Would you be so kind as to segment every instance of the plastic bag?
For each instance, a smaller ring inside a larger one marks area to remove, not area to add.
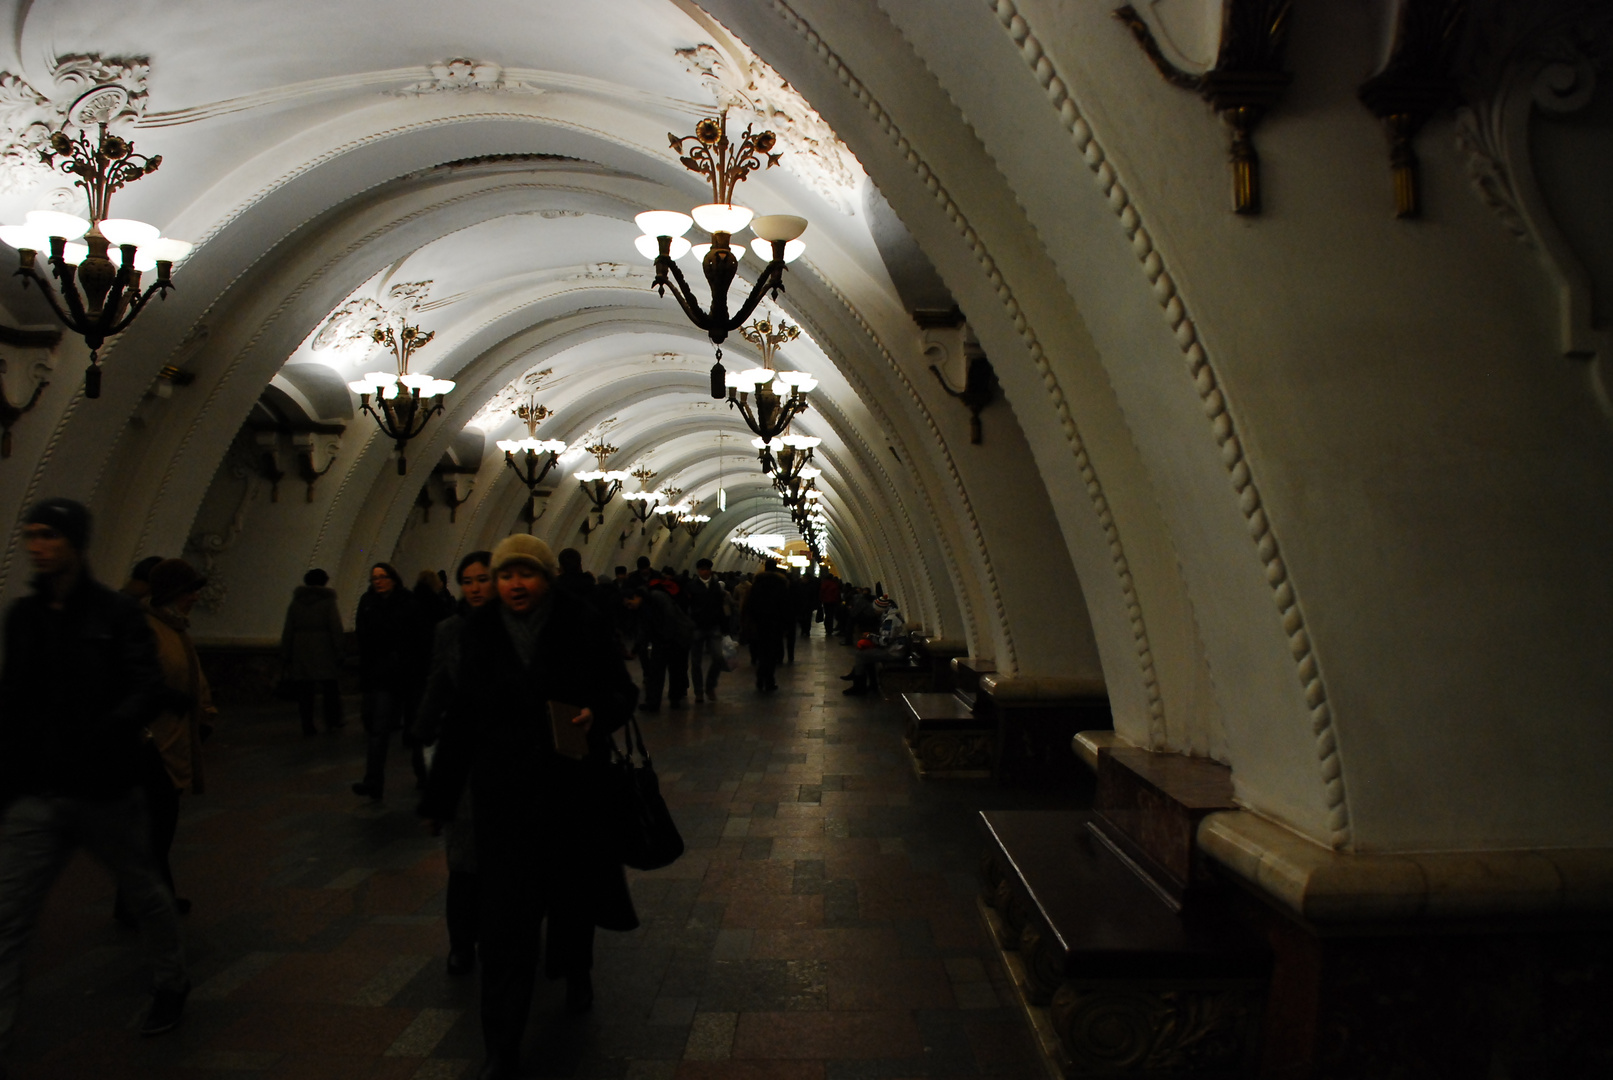
[[[724,635],[719,644],[721,656],[727,671],[732,671],[736,669],[739,655],[739,644],[732,636]]]

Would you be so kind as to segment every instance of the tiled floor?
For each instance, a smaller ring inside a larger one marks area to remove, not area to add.
[[[814,637],[780,673],[781,693],[759,699],[746,669],[726,677],[719,703],[659,713],[645,731],[689,852],[669,869],[631,877],[643,927],[630,934],[599,933],[595,1011],[580,1021],[563,1010],[563,983],[539,983],[525,1066],[536,1076],[838,1080],[940,1076],[1044,1077],[1028,1029],[974,911],[978,808],[1058,804],[1057,797],[974,784],[919,783],[908,766],[893,712],[877,698],[842,697],[847,650]],[[473,1076],[480,1059],[475,980],[446,976],[442,850],[413,815],[405,762],[393,751],[394,792],[376,808],[348,793],[361,768],[362,737],[353,723],[342,734],[304,740],[281,707],[230,715],[209,749],[210,793],[187,802],[175,854],[176,878],[196,907],[186,921],[195,988],[182,1028],[163,1038],[142,1041],[133,1032],[146,998],[136,939],[110,921],[111,886],[95,865],[75,861],[52,897],[36,942],[12,1064],[19,1080],[143,1077],[449,1080]]]

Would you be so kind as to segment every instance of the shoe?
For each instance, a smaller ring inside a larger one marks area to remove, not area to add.
[[[850,682],[856,680],[856,676],[853,674],[848,674],[839,677],[841,681],[846,681]]]
[[[172,1030],[178,1026],[190,988],[189,982],[177,990],[158,989],[153,994],[152,1005],[140,1029],[140,1034],[147,1037],[159,1035]]]
[[[462,976],[471,972],[476,964],[476,954],[474,948],[461,950],[451,950],[447,959],[446,968],[450,976]]]
[[[587,1013],[591,1010],[594,999],[594,993],[589,972],[567,976],[567,997],[566,1002],[568,1011],[577,1014]]]
[[[869,691],[866,685],[854,683],[851,687],[846,688],[841,692],[845,695],[858,696],[866,695]]]
[[[676,699],[669,699],[668,704],[670,708],[681,708],[686,706],[686,699],[682,698]]]
[[[373,801],[381,801],[383,797],[382,789],[378,787],[373,787],[363,781],[352,783],[351,788],[352,792],[356,795],[369,797]]]

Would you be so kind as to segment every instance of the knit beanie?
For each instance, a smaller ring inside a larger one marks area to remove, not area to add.
[[[163,607],[181,596],[201,589],[206,583],[206,579],[187,562],[180,559],[165,559],[152,568],[149,579],[151,589],[150,602],[153,607]]]
[[[887,611],[897,606],[894,600],[886,596],[881,596],[874,601],[874,606],[880,610]]]
[[[552,581],[559,573],[558,561],[545,541],[524,533],[517,533],[507,537],[495,547],[492,558],[492,570],[496,573],[507,565],[518,562],[528,564]]]
[[[46,525],[62,535],[77,551],[83,552],[87,545],[90,533],[91,515],[87,508],[79,502],[64,498],[48,498],[37,503],[30,509],[24,519],[24,525]]]

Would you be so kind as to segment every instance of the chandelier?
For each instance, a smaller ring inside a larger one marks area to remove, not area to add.
[[[697,537],[707,522],[711,520],[710,516],[696,512],[698,505],[698,501],[692,503],[689,511],[679,515],[678,522],[682,524],[691,539]]]
[[[576,476],[597,517],[597,524],[602,525],[604,520],[604,509],[620,490],[623,482],[631,477],[629,472],[617,470],[606,470],[605,466],[609,457],[618,451],[616,447],[602,441],[586,448],[587,452],[595,457],[599,469],[579,472]]]
[[[85,190],[90,218],[54,211],[31,211],[23,224],[0,227],[0,240],[19,250],[19,277],[37,284],[59,321],[83,338],[91,353],[84,385],[85,397],[99,398],[101,377],[99,351],[107,339],[129,327],[155,293],[166,298],[174,263],[184,258],[194,246],[184,241],[162,237],[159,228],[137,220],[109,218],[111,194],[158,169],[162,157],[136,154],[132,142],[108,132],[107,123],[127,102],[128,93],[118,86],[99,86],[82,95],[68,110],[68,122],[82,128],[75,139],[62,130],[54,132],[39,157],[47,166],[78,178],[74,185]],[[36,268],[37,254],[48,249],[50,270],[57,283],[55,288]],[[156,280],[142,292],[141,274],[155,268]],[[93,124],[99,131],[93,147],[83,128]],[[116,263],[108,253],[115,247],[118,255]]]
[[[809,223],[803,218],[785,214],[756,217],[751,209],[733,203],[734,188],[755,170],[775,166],[782,155],[771,153],[777,139],[771,131],[753,133],[748,125],[736,144],[728,138],[726,110],[718,117],[701,119],[692,136],[667,135],[685,168],[709,179],[713,202],[692,208],[690,214],[661,210],[647,211],[634,217],[644,234],[634,242],[642,256],[653,259],[656,273],[652,285],[663,297],[669,286],[684,313],[718,348],[712,374],[712,397],[721,398],[725,387],[721,343],[748,319],[765,293],[775,296],[783,287],[784,265],[801,255],[805,245],[798,239]],[[729,315],[728,291],[737,273],[745,245],[733,248],[733,236],[749,226],[754,235],[750,248],[767,264],[736,314]],[[704,310],[675,261],[693,249],[699,259],[711,294],[710,309]],[[694,223],[711,234],[711,244],[692,247],[684,235]]]
[[[368,372],[360,379],[349,383],[349,388],[360,396],[360,409],[374,419],[385,436],[396,441],[398,475],[406,474],[405,444],[422,433],[431,416],[445,410],[443,397],[455,388],[455,382],[409,372],[409,363],[413,354],[434,339],[435,331],[422,333],[419,326],[403,325],[397,332],[391,325],[370,332],[374,341],[391,349],[395,359],[396,372]]]
[[[785,482],[775,477],[775,486],[786,505],[795,506],[802,504],[806,494],[814,488],[816,478],[821,476],[821,470],[811,467],[800,469],[798,475]]]
[[[771,472],[775,478],[775,484],[786,483],[800,475],[801,471],[811,462],[816,447],[822,443],[821,438],[801,435],[787,434],[773,440],[753,439],[752,444],[758,451],[764,474]]]
[[[640,481],[641,490],[636,492],[622,492],[622,498],[628,502],[631,515],[641,526],[641,536],[646,532],[648,519],[655,510],[655,504],[663,498],[662,493],[646,487],[656,474],[645,465],[632,471],[630,475]]]
[[[536,402],[537,391],[533,390],[524,401],[512,411],[527,427],[527,438],[498,440],[496,447],[504,452],[507,465],[528,490],[527,517],[529,525],[536,522],[535,502],[538,486],[552,469],[567,446],[563,440],[539,440],[536,436],[536,428],[541,421],[553,415],[553,411]],[[517,454],[522,456],[521,463],[517,462]],[[540,462],[540,455],[547,455]]]
[[[799,333],[798,327],[781,321],[776,327],[766,320],[757,320],[740,332],[762,352],[762,366],[726,375],[729,405],[738,408],[747,425],[763,443],[769,443],[783,435],[793,420],[808,407],[806,395],[819,384],[806,371],[778,372],[771,368],[777,348],[783,343],[795,339]],[[769,458],[763,456],[764,472],[768,467]],[[756,398],[753,411],[750,401],[752,392]],[[769,452],[764,445],[762,454]]]

